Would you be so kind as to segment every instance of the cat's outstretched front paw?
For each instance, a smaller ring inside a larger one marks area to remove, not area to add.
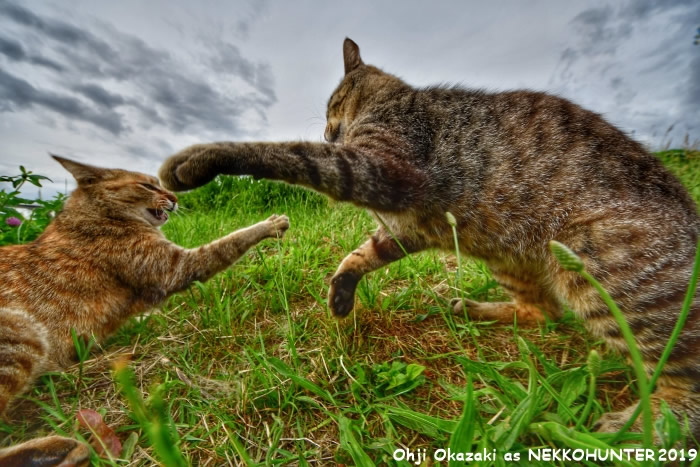
[[[264,221],[270,225],[270,236],[280,238],[282,238],[290,225],[289,218],[285,215],[278,215],[274,214]]]
[[[219,172],[216,167],[217,153],[218,144],[197,144],[189,147],[168,158],[163,164],[160,169],[158,175],[164,187],[173,191],[182,191],[192,189],[204,185],[213,179]]]
[[[329,293],[329,305],[334,316],[339,317],[345,317],[351,312],[354,306],[355,294],[356,288],[360,278],[357,275],[350,272],[344,272],[334,276],[331,281],[331,285]]]

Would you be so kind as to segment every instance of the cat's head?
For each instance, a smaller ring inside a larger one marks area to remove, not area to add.
[[[345,74],[341,82],[329,99],[326,113],[327,123],[324,135],[325,141],[342,143],[349,125],[361,112],[364,107],[376,99],[380,90],[392,86],[405,86],[402,81],[394,76],[384,72],[374,66],[365,64],[361,59],[359,46],[347,37],[343,44],[343,53]]]
[[[70,205],[86,210],[111,217],[144,220],[156,227],[163,225],[168,219],[168,213],[177,210],[177,199],[175,195],[161,187],[157,178],[141,173],[118,169],[107,169],[76,162],[56,155],[51,156],[73,175],[78,185],[77,189],[73,192],[69,201]]]

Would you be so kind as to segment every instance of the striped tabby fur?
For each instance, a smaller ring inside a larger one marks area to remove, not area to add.
[[[447,87],[413,88],[398,78],[362,62],[357,45],[347,38],[344,44],[345,76],[328,102],[326,138],[331,144],[302,142],[274,143],[216,143],[191,146],[167,160],[158,174],[166,187],[176,190],[188,189],[204,184],[218,174],[246,174],[304,185],[338,199],[368,208],[381,222],[374,236],[343,260],[331,282],[329,304],[335,315],[344,317],[353,309],[355,288],[362,276],[404,256],[428,248],[452,249],[453,242],[445,214],[448,210],[457,218],[460,246],[465,254],[484,260],[513,301],[505,303],[466,302],[469,314],[476,319],[525,322],[557,317],[565,303],[571,306],[594,335],[604,338],[610,347],[626,354],[627,350],[619,329],[598,294],[579,275],[562,270],[548,250],[548,241],[555,239],[573,248],[583,259],[588,270],[602,282],[624,312],[640,346],[649,372],[653,369],[677,319],[689,280],[700,227],[697,206],[679,181],[636,142],[597,115],[565,99],[537,92],[521,91],[495,93]],[[656,402],[663,398],[680,417],[688,417],[692,432],[700,438],[700,297],[696,296],[688,320],[653,396]],[[628,411],[604,416],[600,421],[601,430],[614,431],[628,418]],[[393,232],[401,247],[383,225]]]
[[[289,224],[286,216],[276,216],[196,249],[184,249],[168,241],[158,228],[178,206],[176,196],[160,187],[155,177],[123,170],[102,169],[55,157],[77,180],[78,186],[66,203],[64,209],[37,240],[31,244],[0,247],[0,415],[12,398],[30,386],[37,376],[47,371],[59,371],[73,362],[75,351],[71,330],[84,337],[102,339],[116,330],[127,318],[156,306],[170,295],[187,287],[194,281],[204,281],[231,265],[251,247],[266,238],[283,234]],[[0,451],[0,466],[16,461],[18,465],[55,465],[57,459],[69,459],[87,451],[73,441],[55,437],[50,437]]]

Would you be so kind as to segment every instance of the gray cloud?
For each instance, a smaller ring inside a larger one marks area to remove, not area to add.
[[[93,84],[79,84],[71,87],[72,90],[83,95],[101,107],[109,108],[110,109],[124,104],[125,100],[122,96],[109,92],[99,85]]]
[[[105,58],[112,59],[116,58],[116,54],[108,44],[85,31],[65,22],[57,20],[47,20],[20,6],[9,2],[0,3],[0,13],[19,24],[43,33],[47,37],[51,38],[59,42],[79,47],[87,47],[93,50],[97,54]]]
[[[19,62],[23,61],[48,68],[58,72],[63,71],[63,67],[51,60],[44,57],[28,54],[20,43],[11,39],[0,36],[0,54],[4,55],[10,60]]]
[[[570,23],[581,37],[580,46],[580,53],[587,55],[611,54],[615,52],[620,40],[629,37],[632,31],[631,25],[627,22],[615,24],[613,12],[613,8],[609,6],[603,7],[591,8],[580,13]]]
[[[0,111],[14,111],[35,107],[47,109],[64,115],[69,118],[91,123],[117,136],[126,129],[120,115],[114,112],[97,112],[84,105],[79,99],[57,93],[37,89],[26,81],[0,70]]]
[[[559,63],[549,81],[558,91],[569,95],[582,92],[587,88],[595,91],[588,96],[606,113],[617,114],[617,122],[631,129],[635,128],[648,137],[657,136],[674,122],[679,123],[663,137],[677,142],[689,133],[693,135],[700,131],[700,114],[696,111],[700,106],[700,49],[692,46],[692,35],[700,18],[700,8],[694,0],[635,0],[589,8],[575,15],[570,22],[572,32],[567,45],[561,53]],[[665,33],[657,42],[645,41],[643,36],[659,25],[660,17],[665,21]],[[634,98],[644,95],[649,102],[649,106],[637,107],[634,114],[630,113]],[[600,102],[594,93],[600,93],[601,87],[606,87],[612,99]]]
[[[691,62],[689,68],[690,70],[685,85],[685,89],[687,97],[685,104],[686,109],[690,112],[695,113],[696,117],[700,108],[700,49]]]
[[[277,99],[274,90],[274,80],[269,65],[262,63],[255,63],[243,57],[238,47],[232,44],[222,43],[217,48],[217,54],[213,56],[209,63],[214,71],[239,77],[247,83],[255,88],[265,96],[270,103],[274,103]]]
[[[208,73],[202,73],[194,64],[182,63],[165,51],[150,46],[141,39],[121,32],[108,25],[102,25],[99,31],[79,28],[67,22],[33,12],[17,4],[0,2],[0,14],[29,33],[38,36],[38,42],[53,56],[60,57],[64,75],[51,84],[85,99],[101,111],[94,111],[79,99],[42,90],[37,82],[33,86],[25,82],[33,91],[27,94],[32,98],[23,100],[5,98],[13,103],[12,109],[27,109],[36,104],[71,117],[92,123],[117,135],[127,128],[114,108],[131,109],[130,118],[139,118],[138,126],[161,125],[174,132],[222,132],[232,137],[243,136],[247,122],[242,121],[243,115],[252,110],[264,122],[267,108],[275,102],[274,81],[269,65],[246,59],[237,47],[231,44],[214,46],[208,51],[213,57],[203,57]],[[202,79],[211,72],[213,67],[216,74],[236,76],[252,87],[253,93],[230,92],[221,79],[215,81]],[[41,66],[39,60],[29,61],[21,44],[15,41],[0,42],[0,52],[14,60],[22,59]],[[5,88],[18,84],[7,77],[4,82]],[[0,111],[8,111],[10,106],[0,102]],[[120,83],[119,92],[113,91],[115,83]],[[260,14],[260,9],[254,9],[253,14]],[[49,66],[47,60],[42,66]]]
[[[620,8],[619,16],[632,21],[644,19],[657,12],[671,8],[679,7],[694,6],[697,8],[697,4],[696,0],[635,0],[625,4]],[[697,9],[694,20],[698,20]],[[692,18],[694,15],[688,15]]]
[[[560,73],[565,74],[573,64],[581,59],[604,55],[613,56],[624,42],[630,38],[635,28],[643,24],[654,15],[664,11],[680,11],[676,18],[676,24],[685,29],[700,20],[700,9],[695,6],[695,14],[689,14],[688,7],[694,7],[694,0],[633,0],[613,7],[609,5],[586,9],[575,16],[570,22],[576,37],[576,46],[566,48],[562,53],[560,59]],[[663,60],[668,60],[669,42],[676,41],[677,37],[671,37],[662,44],[658,44],[650,50],[648,54],[663,55]]]
[[[238,13],[243,15],[234,21],[234,26],[237,36],[243,38],[247,38],[249,35],[251,23],[261,17],[267,9],[269,4],[268,0],[257,0],[249,5],[249,11]]]
[[[15,41],[0,36],[0,53],[13,60],[17,61],[26,60],[26,54],[21,44]]]

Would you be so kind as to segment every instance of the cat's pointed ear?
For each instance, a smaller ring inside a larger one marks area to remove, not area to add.
[[[90,184],[102,179],[106,172],[106,169],[104,169],[81,163],[70,160],[63,157],[52,154],[49,155],[62,165],[65,169],[71,173],[79,184]]]
[[[358,45],[354,41],[349,38],[345,38],[343,45],[343,52],[345,73],[346,75],[360,66],[364,64],[360,56],[360,50]]]

